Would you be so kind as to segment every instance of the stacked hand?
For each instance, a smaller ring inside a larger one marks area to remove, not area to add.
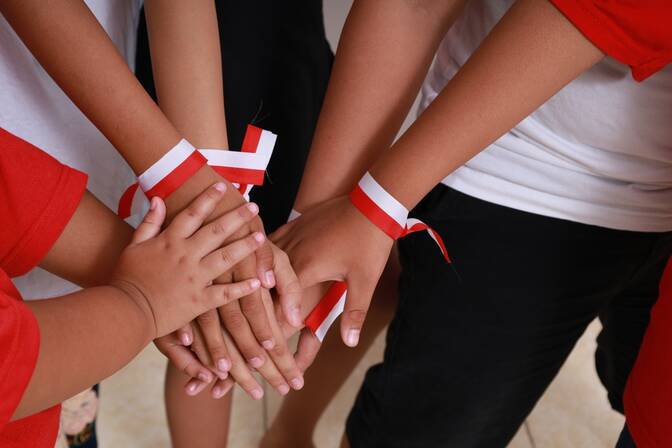
[[[176,367],[193,379],[185,385],[187,393],[193,395],[199,393],[212,383],[211,395],[217,399],[226,394],[235,380],[255,399],[260,399],[264,392],[251,374],[255,369],[282,394],[286,394],[290,388],[299,389],[303,386],[302,370],[297,365],[276,320],[268,289],[260,289],[236,302],[231,302],[217,309],[202,314],[195,320],[177,332],[157,340],[156,345],[173,363]],[[228,272],[216,279],[216,283],[227,284],[241,278],[258,277],[265,288],[274,288],[283,311],[283,319],[299,327],[302,319],[300,308],[301,288],[286,255],[271,243],[265,240],[254,254],[239,263]],[[249,204],[249,210],[253,215],[246,227],[228,236],[226,241],[239,238],[241,234],[252,232],[263,232],[263,225],[257,215],[258,209],[255,204]],[[229,189],[228,196],[237,196],[238,204],[247,204],[234,189]],[[223,213],[216,209],[207,212],[211,214]]]
[[[344,342],[350,346],[356,346],[374,289],[389,256],[393,241],[365,218],[350,202],[347,197],[339,197],[314,207],[298,219],[284,226],[271,236],[277,246],[267,240],[257,249],[256,266],[250,269],[267,280],[255,294],[204,314],[179,331],[158,339],[155,344],[177,367],[192,379],[184,386],[187,393],[194,396],[210,386],[213,398],[223,397],[236,381],[254,399],[263,397],[263,390],[252,374],[256,370],[282,395],[303,386],[303,372],[311,364],[321,345],[312,333],[303,327],[302,321],[319,301],[334,279],[348,282],[348,294],[341,322],[341,332]],[[250,272],[249,267],[240,264],[230,272],[216,280],[224,284],[244,277],[242,272]],[[244,232],[263,227],[256,214],[258,210],[253,204],[239,208],[255,216]],[[301,333],[296,356],[289,349],[286,340],[300,329]],[[271,250],[271,256],[259,256],[257,252]],[[274,288],[276,303],[271,300],[269,288]],[[240,235],[241,230],[226,237],[227,241]],[[269,282],[268,271],[272,271],[273,282]],[[287,253],[299,277],[294,274]]]

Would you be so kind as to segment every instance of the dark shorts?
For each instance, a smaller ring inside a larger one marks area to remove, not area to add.
[[[413,214],[431,225],[443,236],[454,266],[444,263],[432,240],[421,232],[400,240],[399,248],[403,270],[399,284],[400,298],[398,309],[389,329],[383,363],[370,368],[347,422],[347,435],[352,447],[475,447],[494,448],[505,447],[561,367],[581,334],[595,317],[599,317],[604,327],[598,339],[596,366],[613,408],[622,412],[622,393],[649,319],[649,312],[658,296],[658,283],[672,247],[672,234],[619,231],[536,215],[485,202],[440,185],[423,200]]]

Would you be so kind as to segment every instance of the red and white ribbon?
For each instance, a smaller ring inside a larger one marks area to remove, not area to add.
[[[249,194],[252,185],[263,185],[266,170],[271,158],[277,138],[276,134],[249,124],[240,151],[228,151],[205,149],[200,152],[208,159],[208,163],[218,174],[237,185],[242,194]]]
[[[138,183],[147,196],[151,198],[157,196],[165,199],[205,164],[207,163],[206,159],[188,142],[183,139],[138,177]]]
[[[329,328],[343,311],[347,294],[347,283],[340,281],[333,283],[325,295],[307,317],[305,321],[306,326],[313,332],[320,342],[322,342]]]
[[[450,263],[451,261],[444,243],[439,234],[425,223],[415,218],[408,218],[409,211],[382,187],[368,172],[367,172],[350,194],[350,198],[354,206],[359,210],[374,224],[394,240],[419,231],[427,231],[430,236],[436,243],[446,261]],[[305,322],[307,327],[313,332],[321,343],[328,329],[343,311],[347,295],[347,284],[340,282],[334,282],[326,294],[308,316]],[[301,213],[291,210],[290,221],[299,217]]]
[[[185,159],[188,168],[191,158],[199,160],[198,168],[194,170],[185,169],[180,165],[171,172],[168,168],[184,156],[183,151],[171,150],[154,165],[139,177],[139,182],[132,185],[125,191],[120,199],[118,207],[118,215],[123,219],[128,218],[139,205],[146,201],[141,191],[148,197],[156,196],[156,191],[151,190],[151,185],[162,186],[165,182],[166,177],[160,178],[163,173],[168,172],[168,183],[172,189],[168,195],[177,188],[206,163],[221,175],[234,184],[247,200],[253,185],[263,185],[266,169],[272,155],[277,136],[271,132],[262,129],[252,125],[248,125],[241,151],[232,151],[217,149],[204,149],[196,152],[191,146],[194,155]],[[147,174],[145,181],[150,190],[145,189],[142,178]],[[178,146],[183,142],[188,143],[183,139]],[[137,187],[143,186],[142,191]]]
[[[350,199],[354,206],[375,225],[393,239],[396,240],[409,234],[421,231],[427,231],[432,239],[436,242],[446,261],[451,262],[447,250],[439,234],[426,224],[418,219],[408,217],[409,211],[391,195],[367,172],[350,194]]]

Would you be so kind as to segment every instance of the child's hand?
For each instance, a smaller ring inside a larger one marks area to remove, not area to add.
[[[257,214],[258,208],[252,204],[247,204],[224,215],[204,226],[203,222],[212,212],[223,195],[225,184],[217,183],[194,200],[186,209],[179,213],[168,227],[159,234],[165,215],[165,206],[160,199],[154,198],[149,212],[135,233],[132,242],[122,253],[111,285],[120,289],[136,301],[147,314],[152,326],[153,338],[165,335],[184,325],[198,315],[249,294],[259,288],[260,282],[255,278],[227,284],[211,284],[216,278],[233,267],[238,262],[253,253],[266,240],[262,233],[256,232],[230,244],[220,248],[224,241]]]
[[[253,375],[253,370],[257,371],[262,377],[282,395],[287,394],[291,388],[297,390],[303,388],[303,378],[302,373],[297,366],[281,329],[274,316],[274,305],[267,290],[261,290],[266,315],[271,325],[274,338],[280,342],[268,352],[269,358],[263,364],[257,367],[249,366],[236,344],[227,330],[220,328],[220,333],[231,361],[231,366],[227,373],[223,375],[215,366],[209,349],[201,331],[197,328],[192,329],[193,339],[192,350],[196,355],[200,365],[207,366],[219,377],[211,389],[212,398],[220,398],[229,390],[233,380],[239,384],[253,399],[260,399],[263,395],[263,390]],[[187,394],[192,395],[199,394],[209,383],[199,376],[191,375],[193,379],[189,381],[185,387]],[[186,358],[180,356],[170,359],[176,365],[184,364]]]
[[[348,283],[348,292],[344,310],[341,320],[341,332],[343,340],[349,347],[357,345],[360,333],[373,293],[390,253],[394,241],[374,225],[355,208],[347,197],[343,196],[331,200],[314,207],[297,219],[285,225],[271,236],[272,240],[288,254],[304,289],[328,280],[340,280]]]

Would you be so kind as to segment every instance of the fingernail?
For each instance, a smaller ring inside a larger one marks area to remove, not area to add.
[[[271,270],[264,272],[265,281],[270,285],[274,285],[275,283],[275,279],[274,272]]]
[[[258,400],[262,398],[263,396],[263,390],[259,389],[253,389],[251,392],[251,396],[256,400]]]
[[[150,210],[155,210],[158,204],[158,199],[157,197],[153,197],[150,202]]]
[[[288,385],[284,384],[283,384],[278,387],[278,391],[281,395],[285,396],[284,395],[288,394],[290,389]]]
[[[248,210],[254,214],[256,214],[259,210],[258,206],[254,203],[249,203],[247,206]]]
[[[256,232],[253,237],[257,242],[263,242],[265,238],[265,236],[260,232]]]
[[[263,364],[263,360],[259,357],[253,357],[249,362],[252,367],[257,368],[261,367]]]
[[[360,333],[360,329],[350,329],[347,334],[346,340],[346,344],[351,347],[355,347],[358,343]]]
[[[217,361],[217,367],[220,371],[224,372],[228,372],[229,371],[231,366],[229,361],[224,358],[222,358]]]
[[[211,375],[205,372],[200,372],[198,375],[199,380],[208,383],[211,381]]]
[[[196,392],[197,388],[197,384],[192,382],[187,387],[187,392],[188,394],[192,395]]]
[[[224,394],[224,390],[221,387],[217,386],[214,389],[213,387],[212,394],[213,398],[217,399],[221,398]]]
[[[214,184],[214,188],[219,191],[222,192],[226,191],[226,184],[222,182],[217,182],[219,183]]]
[[[253,279],[251,280],[250,281],[250,286],[252,289],[256,289],[260,287],[261,284],[259,280],[257,279]]]
[[[275,346],[275,342],[273,340],[269,339],[262,342],[262,346],[267,350],[271,350]]]
[[[292,379],[290,382],[293,388],[297,390],[301,389],[303,387],[304,383],[304,382],[303,378],[299,377]]]
[[[192,341],[191,340],[191,336],[187,333],[182,333],[180,337],[181,341],[184,346],[188,346],[191,345]]]

